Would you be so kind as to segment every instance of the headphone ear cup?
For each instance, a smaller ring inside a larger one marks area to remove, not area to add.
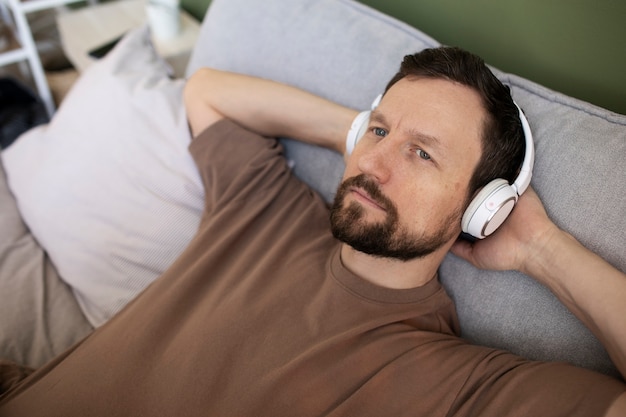
[[[504,179],[495,179],[482,188],[481,190],[471,202],[463,215],[461,224],[463,232],[467,233],[478,239],[482,239],[491,234],[504,222],[517,202],[518,196],[514,188]]]
[[[373,102],[371,106],[371,110],[362,111],[357,115],[353,121],[346,138],[346,154],[350,155],[358,142],[365,134],[369,124],[369,118],[372,110],[376,109],[380,102],[382,98],[382,94],[379,94]]]
[[[370,110],[361,112],[357,115],[353,121],[349,131],[346,138],[346,154],[349,155],[352,153],[358,142],[364,135],[366,131],[369,124]]]

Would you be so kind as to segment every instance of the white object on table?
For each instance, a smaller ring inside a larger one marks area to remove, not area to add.
[[[105,44],[121,36],[131,29],[144,25],[148,21],[146,12],[147,0],[120,0],[112,2],[100,4],[90,7],[58,15],[57,22],[64,52],[78,71],[83,71],[97,59],[88,55],[89,51]],[[180,77],[184,76],[185,69],[190,55],[199,33],[200,23],[183,10],[180,10],[180,28],[176,35],[166,39],[153,35],[152,39],[157,51],[173,68],[175,76]]]
[[[146,7],[147,18],[152,32],[157,39],[164,40],[171,39],[178,35],[180,31],[180,5],[178,0],[148,0]]]

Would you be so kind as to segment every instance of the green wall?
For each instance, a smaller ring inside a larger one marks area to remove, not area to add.
[[[417,27],[444,44],[460,46],[482,56],[486,61],[502,70],[520,75],[551,88],[626,115],[626,0],[374,0],[360,0],[364,3]],[[182,0],[184,7],[198,18],[202,18],[210,0]]]
[[[181,0],[181,7],[197,19],[201,21],[210,3],[210,0]]]

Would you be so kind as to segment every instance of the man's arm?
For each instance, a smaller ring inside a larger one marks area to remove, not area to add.
[[[357,112],[304,91],[287,85],[268,80],[206,68],[199,70],[190,77],[185,87],[184,96],[188,119],[193,136],[196,136],[209,126],[222,118],[228,118],[249,129],[263,135],[273,137],[290,137],[333,149],[343,154],[345,150],[345,137]]]
[[[626,315],[626,275],[583,246],[573,237],[559,228],[549,219],[541,202],[535,192],[530,187],[522,196],[510,217],[493,236],[475,243],[460,241],[453,246],[452,252],[480,268],[498,270],[518,270],[532,277],[546,286],[582,321],[590,328],[603,344],[622,375],[626,378],[626,327],[623,322]],[[626,416],[626,395],[614,404],[614,409]]]

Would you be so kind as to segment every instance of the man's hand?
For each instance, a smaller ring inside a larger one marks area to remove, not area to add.
[[[549,288],[601,341],[622,375],[626,378],[626,331],[623,323],[626,316],[626,275],[583,246],[572,236],[559,228],[549,219],[543,206],[535,192],[529,188],[523,195],[508,219],[504,223],[492,236],[474,243],[458,242],[451,249],[453,253],[480,268],[498,270],[518,270],[532,277]],[[622,400],[622,407],[626,401]]]
[[[496,270],[519,270],[525,272],[527,260],[533,259],[536,253],[542,252],[554,233],[559,231],[548,217],[539,197],[530,186],[521,197],[509,217],[494,234],[482,240],[472,243],[461,240],[457,241],[451,249],[454,254],[468,261],[478,268]]]

